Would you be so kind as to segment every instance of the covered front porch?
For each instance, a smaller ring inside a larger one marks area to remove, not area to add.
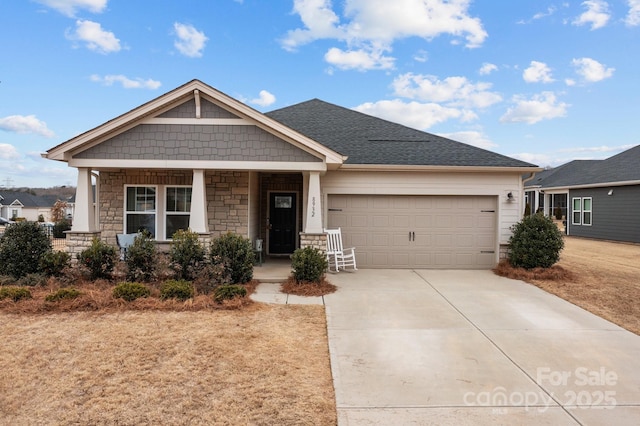
[[[288,258],[295,249],[311,245],[322,249],[325,245],[320,182],[322,171],[296,170],[241,170],[199,169],[187,170],[111,169],[96,170],[80,167],[78,171],[76,207],[72,230],[67,233],[67,248],[72,253],[78,253],[89,245],[94,236],[116,246],[116,234],[136,233],[142,229],[148,230],[154,237],[160,249],[167,249],[176,230],[188,228],[197,233],[205,243],[222,234],[232,232],[245,236],[255,244],[258,239],[262,242],[263,256]]]

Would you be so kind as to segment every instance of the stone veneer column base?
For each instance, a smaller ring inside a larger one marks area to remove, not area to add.
[[[94,237],[100,238],[101,233],[99,231],[93,232],[80,232],[66,231],[66,248],[71,257],[71,262],[77,262],[77,255],[85,249],[90,247],[92,243]]]
[[[310,246],[319,250],[324,254],[326,250],[326,243],[327,237],[325,233],[321,233],[317,234],[313,233],[306,233],[302,232],[298,235],[300,235],[300,247],[303,248]]]

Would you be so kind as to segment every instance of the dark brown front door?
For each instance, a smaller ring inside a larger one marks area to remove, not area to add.
[[[286,192],[271,192],[270,197],[269,220],[269,254],[292,254],[296,247],[296,222],[297,212],[296,193]]]

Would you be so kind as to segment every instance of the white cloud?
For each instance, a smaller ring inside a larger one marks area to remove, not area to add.
[[[531,61],[530,66],[524,70],[523,75],[523,79],[528,83],[542,82],[543,83],[550,83],[554,81],[551,75],[551,69],[545,63],[536,61]]]
[[[425,63],[423,62],[427,62],[428,58],[428,54],[427,52],[423,50],[419,50],[415,55],[414,53],[413,59],[418,62]]]
[[[259,97],[251,100],[248,102],[250,103],[258,105],[264,107],[271,105],[276,102],[276,97],[272,94],[269,92],[265,90],[261,90],[259,93]]]
[[[629,10],[625,19],[625,23],[629,26],[636,26],[640,25],[640,0],[628,0]]]
[[[422,101],[444,103],[450,107],[483,108],[490,106],[501,101],[502,97],[497,93],[489,91],[491,84],[482,82],[474,83],[469,81],[464,77],[456,76],[448,77],[443,80],[431,75],[419,75],[411,73],[406,73],[395,78],[392,84],[395,94],[399,96],[411,99],[416,99]]]
[[[562,102],[558,102],[553,92],[544,92],[535,95],[530,99],[526,99],[520,96],[515,96],[513,99],[515,106],[508,109],[506,113],[500,118],[500,122],[513,123],[521,123],[534,124],[541,121],[565,116],[569,105]]]
[[[568,79],[565,79],[565,84],[568,86],[575,86],[577,84],[575,80],[570,78],[566,78]]]
[[[12,115],[0,119],[0,130],[8,131],[22,134],[35,133],[49,138],[54,136],[54,132],[47,128],[46,123],[40,120],[34,115],[23,116],[21,115]]]
[[[395,58],[387,56],[383,56],[383,52],[379,51],[355,50],[344,51],[338,48],[332,47],[325,55],[325,60],[330,64],[344,70],[353,69],[364,71],[374,69],[389,69],[393,68]]]
[[[613,152],[618,153],[630,149],[636,145],[630,144],[625,145],[615,146],[609,146],[605,145],[593,147],[577,147],[562,149],[558,150],[559,153],[609,153]]]
[[[547,154],[531,153],[518,153],[514,154],[509,154],[510,157],[533,164],[535,164],[544,167],[550,166],[554,167],[562,164],[566,162],[566,161],[558,159]]]
[[[174,45],[179,52],[188,57],[202,57],[206,42],[208,38],[203,32],[199,31],[191,25],[179,23],[175,22],[174,25],[174,30],[178,40],[175,40]]]
[[[104,54],[121,51],[120,40],[116,38],[113,32],[103,30],[100,23],[87,20],[77,20],[75,32],[67,32],[67,38],[71,40],[83,42],[85,43],[87,48],[98,52]]]
[[[21,156],[16,148],[12,145],[8,144],[0,143],[0,160],[13,160],[21,158]]]
[[[600,81],[609,78],[613,75],[615,68],[606,68],[606,66],[593,59],[584,57],[585,58],[573,59],[572,64],[576,69],[576,73],[586,82],[591,83]]]
[[[78,10],[87,10],[93,13],[100,13],[104,11],[107,5],[107,0],[35,0],[39,3],[54,9],[63,14],[73,18]]]
[[[497,147],[498,145],[491,141],[487,136],[480,132],[476,131],[459,131],[461,132],[445,133],[439,133],[438,135],[454,140],[485,149],[491,149]]]
[[[611,16],[609,10],[608,3],[602,0],[588,0],[581,3],[587,10],[584,12],[571,23],[578,26],[587,25],[591,25],[591,30],[602,28],[607,24]]]
[[[414,128],[424,130],[429,128],[436,124],[452,119],[460,119],[463,121],[468,121],[478,118],[473,112],[454,108],[444,107],[435,103],[406,102],[397,99],[395,100],[385,100],[372,103],[365,103],[353,108],[354,110],[378,117]]]
[[[101,83],[106,86],[111,86],[115,83],[119,83],[124,89],[136,89],[138,88],[155,90],[161,86],[161,82],[150,79],[145,80],[141,78],[131,79],[123,75],[110,75],[100,76],[95,74],[90,76],[91,81]]]
[[[394,58],[381,56],[381,52],[390,52],[395,40],[411,37],[420,37],[429,40],[444,34],[452,35],[456,40],[464,38],[468,48],[480,47],[487,36],[480,19],[468,15],[469,0],[444,1],[402,0],[400,4],[386,0],[346,0],[343,13],[344,23],[334,10],[331,0],[294,0],[294,13],[299,15],[305,27],[288,31],[280,43],[284,49],[292,51],[301,46],[320,39],[332,39],[346,43],[347,49],[332,48],[324,58],[331,59],[341,64],[350,63],[342,69],[365,69],[368,63],[375,69],[387,69],[393,66],[392,62]],[[359,58],[361,62],[356,67],[352,63]],[[385,61],[372,60],[379,57]],[[359,57],[355,57],[354,52],[358,53]]]
[[[490,63],[483,63],[480,69],[479,70],[479,74],[482,75],[487,75],[493,72],[498,70],[498,69],[497,65]]]

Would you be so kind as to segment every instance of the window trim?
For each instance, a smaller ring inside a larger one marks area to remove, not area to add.
[[[162,185],[164,197],[163,204],[163,210],[164,210],[162,215],[163,219],[162,228],[163,226],[163,236],[165,241],[172,241],[172,236],[167,236],[167,218],[169,215],[188,216],[190,222],[191,210],[191,205],[193,194],[193,185]],[[191,189],[191,200],[189,203],[189,211],[169,211],[167,208],[168,190],[172,188],[187,188]]]
[[[127,198],[128,188],[132,187],[143,188],[154,188],[156,192],[155,205],[155,211],[153,211],[155,218],[154,224],[155,226],[155,241],[172,241],[172,237],[166,235],[167,231],[166,226],[168,214],[177,215],[185,215],[190,217],[192,211],[184,212],[169,212],[167,209],[167,190],[170,188],[191,188],[193,192],[193,185],[154,184],[124,184],[123,217],[123,233],[127,231],[127,218],[128,214],[151,214],[151,212],[131,212],[127,210]]]
[[[572,209],[571,214],[572,212],[572,217],[571,224],[574,225],[582,225],[582,198],[580,197],[572,197]],[[576,209],[576,199],[578,202],[578,209]],[[578,213],[578,221],[574,220],[576,219],[576,213]]]
[[[581,218],[582,226],[592,226],[593,216],[593,202],[592,197],[583,197],[582,199],[581,208],[582,206],[581,214]],[[589,213],[589,223],[586,223],[585,218],[585,213]],[[588,211],[585,207],[585,201],[586,201],[588,200],[590,205]]]
[[[158,216],[159,196],[158,185],[148,184],[124,184],[124,192],[123,223],[123,232],[126,233],[127,231],[127,217],[131,214],[154,214],[155,238],[158,241],[158,229],[159,231]],[[129,211],[127,206],[128,196],[128,188],[155,188],[155,210],[151,211]]]

